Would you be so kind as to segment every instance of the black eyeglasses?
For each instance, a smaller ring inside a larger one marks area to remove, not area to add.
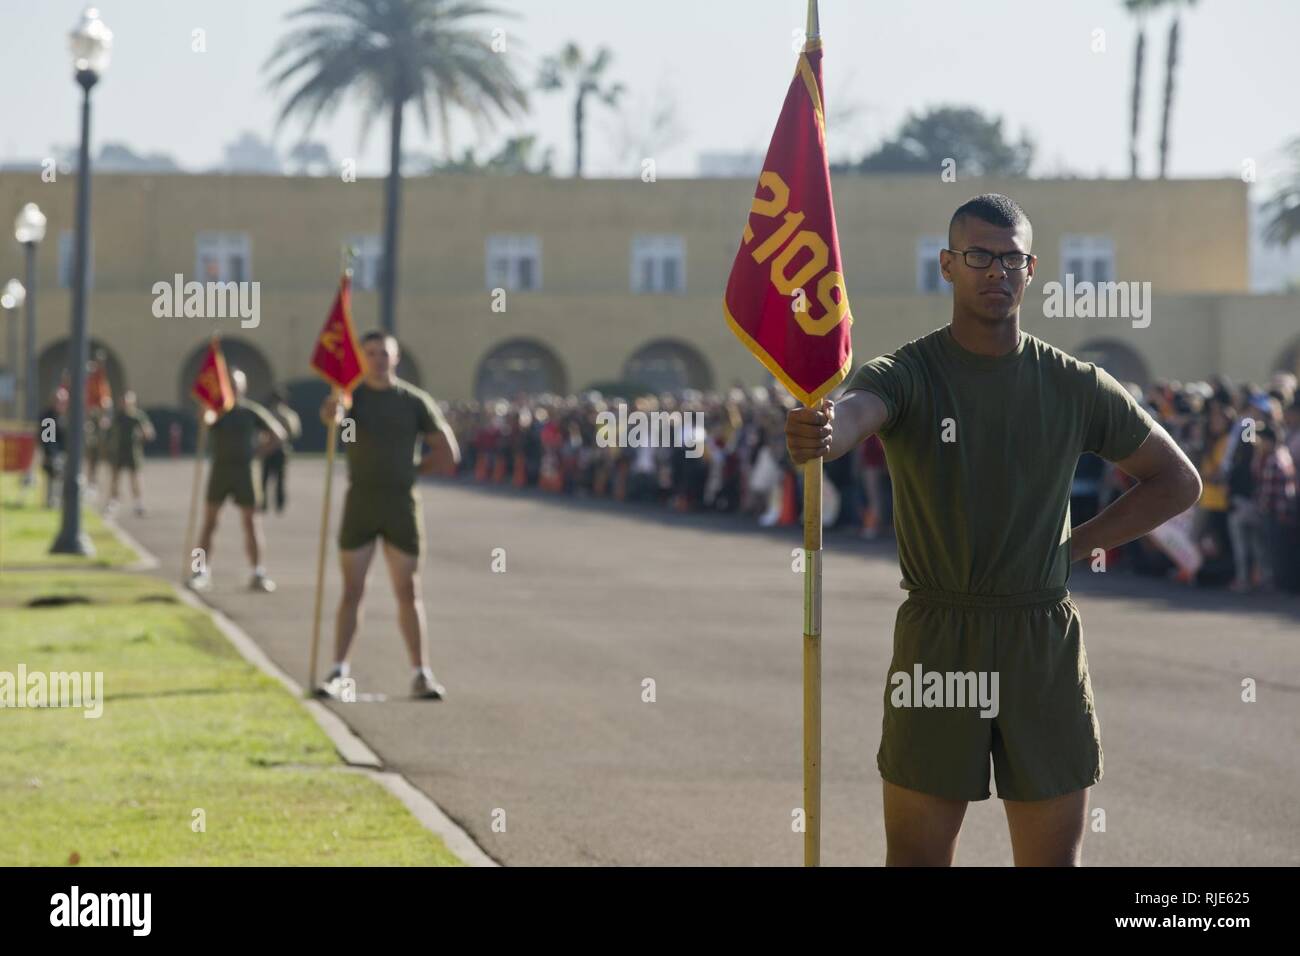
[[[994,254],[985,250],[968,250],[963,252],[950,249],[941,250],[962,257],[967,266],[978,269],[987,268],[994,260],[998,260],[1004,268],[1010,271],[1017,271],[1025,269],[1036,257],[1030,254],[1019,252],[1010,252],[999,255]]]

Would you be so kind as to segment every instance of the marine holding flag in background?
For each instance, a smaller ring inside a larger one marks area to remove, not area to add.
[[[285,440],[284,431],[276,419],[261,405],[245,398],[246,378],[240,369],[232,369],[228,375],[220,349],[214,340],[197,374],[192,393],[205,407],[204,414],[211,432],[212,460],[205,498],[204,514],[198,542],[202,557],[200,565],[192,571],[188,584],[194,590],[205,590],[210,588],[213,538],[219,514],[226,498],[233,497],[240,512],[246,552],[252,571],[249,587],[254,591],[269,592],[275,589],[262,564],[262,538],[257,512],[259,485],[257,473],[258,461]]]
[[[1102,753],[1078,610],[1065,587],[1072,565],[1139,537],[1196,503],[1201,491],[1197,471],[1164,431],[1109,373],[1051,346],[1019,328],[1020,303],[1033,278],[1032,227],[1023,210],[1005,195],[987,194],[972,198],[953,213],[939,268],[953,290],[952,323],[859,367],[841,399],[788,413],[787,446],[794,462],[839,458],[873,433],[882,438],[894,487],[894,517],[906,600],[898,611],[877,764],[883,780],[888,865],[951,865],[967,801],[988,799],[990,758],[1017,865],[1079,865],[1090,787],[1102,776]],[[1083,451],[1099,454],[1139,482],[1098,516],[1072,529],[1068,502],[1075,466]],[[905,689],[914,674],[965,675],[973,672],[996,688],[991,708],[931,698],[931,687]]]
[[[454,434],[430,395],[396,376],[401,353],[394,336],[372,331],[357,344],[351,325],[349,283],[346,276],[313,357],[312,366],[338,389],[321,406],[322,422],[342,425],[349,479],[338,541],[343,588],[336,616],[334,665],[316,692],[325,696],[339,697],[343,681],[350,676],[349,654],[356,631],[365,581],[377,544],[381,540],[399,611],[399,625],[413,670],[412,697],[441,700],[445,692],[426,660],[426,619],[420,591],[420,561],[425,546],[421,504],[415,485],[418,474],[452,473],[461,458]],[[421,458],[420,441],[428,444],[430,452]]]

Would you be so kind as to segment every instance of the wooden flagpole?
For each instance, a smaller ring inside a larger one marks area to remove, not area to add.
[[[803,681],[804,808],[805,816],[804,866],[813,867],[820,865],[821,770],[821,635],[822,581],[821,568],[822,546],[822,496],[823,462],[821,456],[805,462],[803,511],[805,560],[804,573]],[[806,35],[808,42],[820,36],[817,0],[809,0]]]
[[[205,405],[199,412],[199,429],[196,442],[195,464],[192,483],[192,491],[182,558],[182,583],[189,580],[192,568],[191,563],[196,521],[207,436],[209,426],[207,420],[208,410]],[[206,554],[203,559],[206,565]]]
[[[338,424],[336,410],[329,423],[326,451],[325,479],[324,483],[313,618],[312,640],[308,682],[305,695],[310,696],[315,693],[318,659],[318,654],[323,593],[323,584],[332,498],[332,485]],[[336,409],[340,394],[338,387],[333,387],[331,393],[334,407]]]
[[[318,655],[323,594],[323,585],[332,495],[332,482],[336,450],[338,424],[337,407],[341,391],[335,385],[331,390],[333,412],[328,429],[325,474],[314,605],[312,637],[308,680],[304,695],[311,696],[315,692],[318,669]],[[346,277],[351,275],[350,260],[354,250],[345,243],[342,248],[342,272]]]

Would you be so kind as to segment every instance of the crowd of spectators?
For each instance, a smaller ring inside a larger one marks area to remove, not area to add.
[[[735,386],[724,393],[687,391],[624,399],[595,392],[569,396],[543,395],[449,405],[446,413],[464,452],[460,475],[467,480],[537,488],[552,494],[603,498],[682,511],[731,512],[767,526],[799,522],[799,476],[785,452],[784,423],[793,399],[776,385],[746,389]],[[1107,558],[1137,570],[1208,586],[1300,592],[1300,531],[1297,527],[1296,461],[1300,459],[1300,413],[1295,375],[1277,374],[1267,386],[1237,385],[1220,378],[1207,382],[1157,382],[1145,391],[1129,387],[1201,470],[1205,491],[1197,506]],[[889,533],[891,508],[888,468],[881,443],[874,435],[853,452],[825,465],[823,520],[828,528],[872,538]],[[1085,522],[1126,489],[1132,480],[1100,458],[1086,453],[1079,461],[1072,490],[1071,513],[1074,524]],[[645,442],[632,447],[616,433],[635,411],[681,425],[674,442]]]

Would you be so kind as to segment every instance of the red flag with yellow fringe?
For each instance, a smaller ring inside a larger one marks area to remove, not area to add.
[[[350,277],[346,272],[341,278],[338,292],[332,309],[321,331],[311,358],[310,366],[325,379],[344,393],[349,393],[364,376],[366,369],[364,354],[358,342],[352,321],[350,303]]]
[[[728,325],[753,354],[805,405],[815,404],[845,379],[852,361],[850,328],[852,321],[840,259],[826,149],[821,67],[821,38],[812,35],[806,43],[776,125],[723,300]]]
[[[235,403],[234,392],[220,346],[218,337],[214,335],[191,388],[191,395],[207,408],[219,414],[223,414],[231,409]]]

